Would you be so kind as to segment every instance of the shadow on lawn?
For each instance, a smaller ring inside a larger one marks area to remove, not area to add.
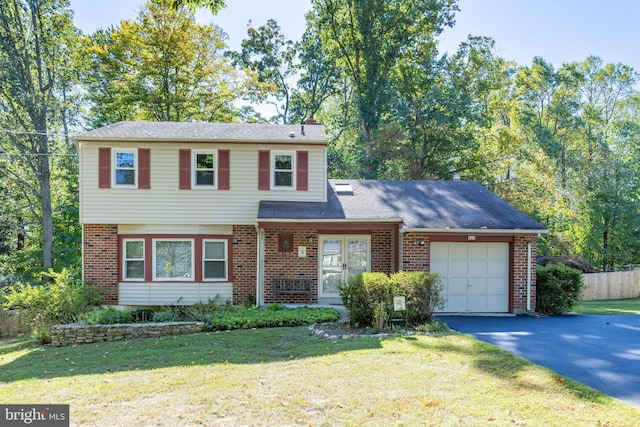
[[[581,399],[593,403],[604,404],[612,400],[613,398],[576,381],[564,377],[553,371],[529,361],[491,344],[470,337],[457,343],[443,341],[437,344],[416,341],[412,341],[413,345],[423,348],[425,351],[463,354],[473,367],[487,374],[505,381],[517,383],[520,388],[536,391],[548,392],[548,386],[544,382],[536,381],[527,378],[526,371],[533,366],[537,368],[548,372],[550,378]]]
[[[81,375],[87,375],[138,370],[158,369],[170,367],[219,364],[260,364],[316,357],[348,351],[381,348],[381,339],[324,339],[309,335],[306,327],[272,328],[253,330],[240,330],[138,339],[106,343],[87,344],[68,347],[37,346],[24,340],[21,345],[15,341],[0,343],[0,378],[3,383],[27,379],[45,379]],[[21,346],[27,353],[9,362],[3,361],[11,358],[11,352],[20,351]]]

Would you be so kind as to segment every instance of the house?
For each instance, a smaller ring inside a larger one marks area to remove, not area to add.
[[[445,312],[517,312],[535,308],[535,268],[536,240],[545,228],[479,184],[471,181],[368,181],[327,179],[327,139],[322,126],[308,122],[304,125],[121,122],[76,136],[80,158],[80,217],[83,233],[83,279],[98,286],[105,304],[124,306],[149,306],[192,303],[216,297],[238,304],[300,303],[323,304],[341,303],[336,286],[351,275],[366,271],[394,272],[398,270],[439,272],[443,279],[447,301]]]

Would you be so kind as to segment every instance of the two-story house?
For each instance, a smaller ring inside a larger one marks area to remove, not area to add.
[[[235,303],[340,303],[337,285],[352,275],[366,271],[420,270],[440,273],[445,284],[446,312],[514,312],[535,308],[535,263],[536,241],[545,228],[474,181],[368,181],[327,179],[327,139],[322,127],[311,121],[304,125],[121,122],[76,136],[80,157],[80,217],[83,233],[83,279],[99,287],[105,304],[124,306],[150,306],[193,303],[215,297]]]

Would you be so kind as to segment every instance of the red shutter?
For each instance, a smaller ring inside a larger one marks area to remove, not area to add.
[[[297,151],[296,172],[296,191],[308,191],[308,151]]]
[[[218,150],[218,190],[230,190],[230,154],[229,150]]]
[[[258,173],[258,190],[270,190],[270,151],[266,150],[259,150]]]
[[[99,167],[98,188],[111,188],[111,148],[99,148]]]
[[[191,149],[179,149],[179,189],[191,189]]]
[[[138,174],[138,189],[150,189],[150,149],[146,148],[139,148],[138,151],[138,165],[139,169]]]

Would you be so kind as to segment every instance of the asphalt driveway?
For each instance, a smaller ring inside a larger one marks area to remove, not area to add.
[[[496,345],[517,355],[554,371],[563,376],[576,380],[602,392],[640,407],[640,315],[615,315],[607,316],[563,315],[544,318],[536,318],[521,316],[516,317],[458,316],[440,316],[438,319],[448,324],[452,329],[471,335],[480,340]]]

